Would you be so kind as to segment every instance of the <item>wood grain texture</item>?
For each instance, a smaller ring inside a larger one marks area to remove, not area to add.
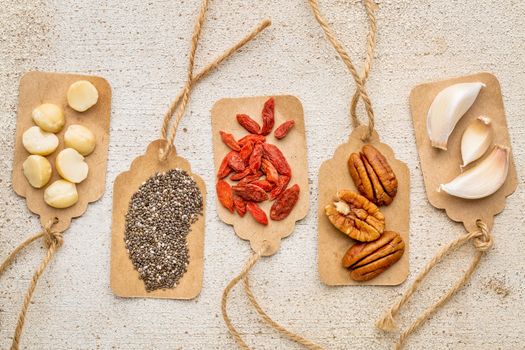
[[[394,338],[375,331],[371,325],[387,304],[391,304],[439,248],[465,231],[462,224],[452,223],[442,210],[435,209],[427,200],[409,108],[409,91],[420,83],[482,71],[492,71],[500,80],[519,183],[517,191],[507,199],[507,208],[494,219],[495,244],[467,286],[408,341],[407,349],[465,350],[520,349],[525,342],[522,319],[525,312],[525,238],[522,227],[525,202],[525,87],[524,1],[480,1],[379,0],[377,52],[367,85],[377,117],[378,134],[410,168],[411,191],[410,242],[410,271],[407,281],[398,287],[333,288],[321,283],[317,268],[317,177],[321,163],[328,159],[351,132],[348,108],[355,84],[331,48],[305,0],[277,1],[212,0],[198,55],[197,69],[221,52],[263,18],[271,18],[273,23],[263,34],[196,86],[175,142],[178,154],[191,162],[193,172],[201,175],[209,191],[207,199],[204,276],[202,293],[192,301],[115,298],[109,284],[111,231],[112,186],[116,176],[129,168],[132,160],[142,154],[150,141],[159,138],[163,113],[186,79],[188,45],[200,1],[114,1],[0,0],[0,239],[1,258],[41,225],[22,200],[10,186],[19,79],[23,73],[32,70],[79,72],[107,77],[113,88],[111,134],[105,195],[71,225],[64,237],[65,243],[38,284],[21,347],[25,349],[81,350],[104,349],[235,349],[235,344],[220,318],[221,291],[252,251],[216,214],[210,111],[214,102],[227,96],[293,94],[303,102],[307,137],[311,209],[271,259],[261,259],[250,276],[257,299],[275,320],[331,349],[389,349]],[[0,349],[8,348],[24,292],[43,251],[37,243],[17,258],[16,264],[0,278]],[[359,1],[318,0],[322,10],[356,62],[363,58],[367,28],[366,16]],[[247,342],[259,350],[300,349],[261,324],[240,289],[232,292],[230,312]],[[399,321],[406,326],[422,309],[416,306],[432,302],[458,277],[472,255],[470,246],[457,252],[431,275]]]

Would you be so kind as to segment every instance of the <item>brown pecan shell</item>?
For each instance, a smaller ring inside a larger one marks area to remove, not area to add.
[[[363,196],[349,190],[339,190],[337,194],[338,200],[330,204],[325,207],[325,213],[332,224],[343,233],[356,240],[363,242],[375,241],[384,231],[385,219],[383,214],[379,211],[378,207]]]
[[[404,253],[405,244],[400,235],[393,231],[385,231],[381,237],[374,241],[366,243],[358,243],[351,246],[348,250],[343,258],[342,263],[344,267],[350,269],[350,277],[356,281],[367,281],[379,275],[399,260]]]

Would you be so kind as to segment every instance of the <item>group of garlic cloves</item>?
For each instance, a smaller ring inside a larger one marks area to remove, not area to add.
[[[461,140],[461,150],[462,166],[460,164],[461,174],[449,182],[440,185],[438,191],[443,191],[453,196],[468,199],[477,199],[489,196],[497,191],[504,183],[507,177],[509,165],[509,148],[501,145],[494,145],[491,152],[483,159],[473,164],[485,154],[492,144],[494,136],[493,126],[490,117],[480,116],[469,124],[463,133]],[[458,122],[474,103],[481,90],[486,85],[480,82],[462,83],[452,85],[439,92],[431,104],[427,116],[427,130],[432,146],[446,152],[448,139]]]

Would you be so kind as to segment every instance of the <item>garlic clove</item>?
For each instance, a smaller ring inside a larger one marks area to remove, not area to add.
[[[65,180],[61,179],[54,182],[49,186],[48,186],[44,192],[44,200],[49,206],[60,209],[69,207],[75,204],[78,200],[78,193],[75,184]]]
[[[482,87],[486,85],[478,81],[473,83],[461,83],[452,85],[440,91],[434,99],[429,109],[427,116],[427,131],[433,147],[446,150],[448,139],[460,118],[465,114],[475,101]]]
[[[438,191],[442,190],[447,193],[454,196],[467,199],[477,199],[486,197],[496,192],[504,183],[507,177],[509,165],[509,151],[508,147],[496,145],[490,154],[478,164],[464,172],[448,183],[441,184]]]
[[[89,168],[87,163],[84,160],[84,158],[79,152],[72,148],[66,148],[59,153],[56,158],[56,167],[57,171],[61,177],[73,183],[80,183],[87,177]]]
[[[492,143],[493,135],[493,129],[491,125],[491,119],[485,116],[480,116],[471,123],[469,125],[462,136],[461,143],[461,152],[463,164],[460,166],[462,168],[481,157],[487,150]]]
[[[72,148],[78,151],[81,155],[86,156],[92,153],[94,149],[96,144],[94,134],[87,128],[81,125],[76,125],[76,124],[68,127],[64,135],[64,139],[65,147]]]
[[[98,92],[96,88],[93,84],[88,81],[84,80],[80,80],[72,84],[69,88],[67,92],[67,96],[68,104],[71,108],[79,112],[83,112],[90,108],[97,103],[98,99]]]
[[[22,167],[23,169],[23,173],[28,181],[32,187],[37,188],[41,188],[46,185],[49,181],[52,174],[52,170],[50,162],[45,157],[38,155],[30,155],[23,163]]]
[[[38,126],[34,126],[24,131],[22,138],[22,142],[24,147],[28,152],[32,154],[45,156],[50,154],[54,152],[58,146],[59,142],[58,138],[55,134],[44,131]]]
[[[35,108],[32,112],[32,118],[36,125],[45,131],[55,133],[59,132],[63,128],[65,121],[64,113],[61,107],[51,103],[44,103]]]

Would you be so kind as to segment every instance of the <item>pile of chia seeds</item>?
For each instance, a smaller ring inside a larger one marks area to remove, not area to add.
[[[182,276],[186,273],[189,260],[188,248],[186,239],[192,225],[202,213],[203,205],[202,195],[194,180],[183,170],[175,169],[164,173],[159,173],[151,177],[141,185],[138,191],[132,196],[126,216],[125,237],[125,244],[132,263],[144,282],[147,291],[175,287]]]

